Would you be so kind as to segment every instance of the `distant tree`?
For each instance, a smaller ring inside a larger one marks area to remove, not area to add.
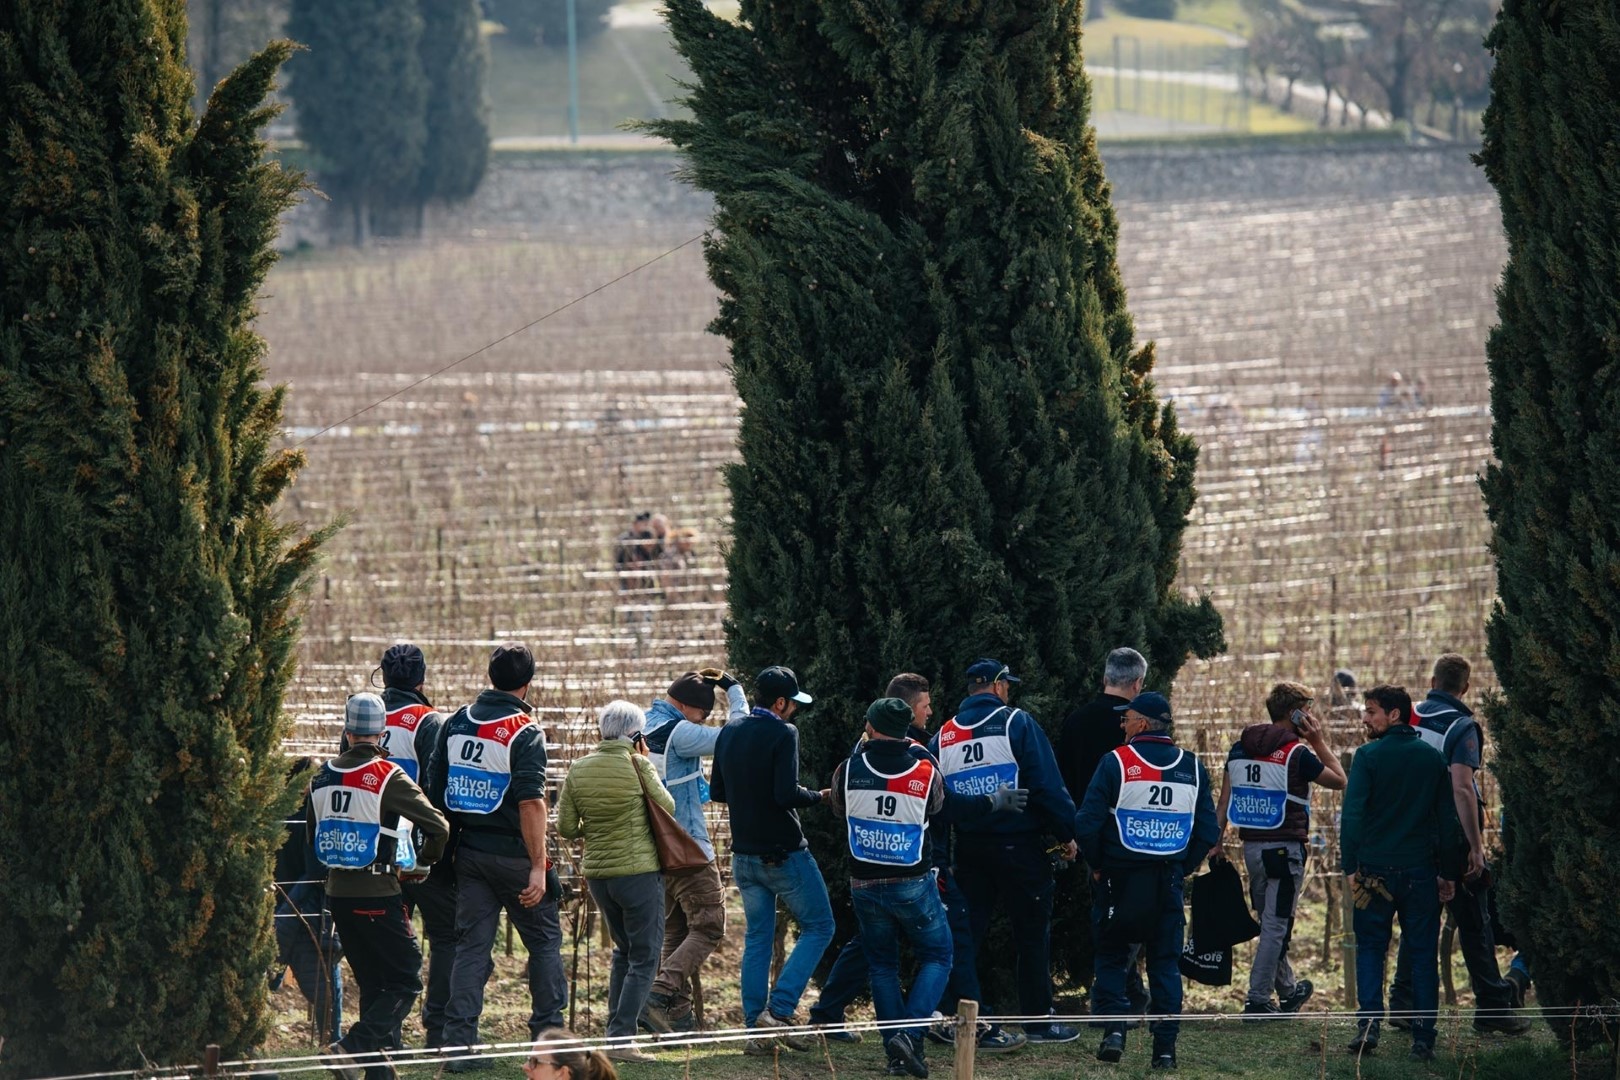
[[[565,47],[567,39],[567,0],[492,0],[492,12],[514,40],[526,44],[537,44],[557,48]],[[575,0],[576,40],[583,41],[606,31],[608,11],[617,0]]]
[[[273,509],[302,461],[298,451],[280,450],[282,390],[262,386],[264,342],[251,331],[255,295],[274,259],[272,238],[301,181],[268,159],[259,133],[271,114],[262,104],[289,46],[276,43],[218,84],[199,122],[190,111],[194,82],[184,63],[185,7],[181,0],[12,0],[0,5],[0,229],[7,240],[0,266],[0,816],[0,1073],[12,1078],[198,1062],[209,1042],[238,1058],[266,1034],[266,970],[274,954],[267,884],[287,807],[282,694],[292,669],[297,627],[292,608],[319,541],[297,540]]]
[[[423,24],[420,51],[421,63],[428,86],[425,110],[426,139],[418,191],[420,201],[463,201],[476,191],[486,171],[490,152],[489,103],[487,93],[488,49],[480,30],[479,0],[419,0]]]
[[[198,103],[205,101],[215,85],[240,64],[280,34],[287,15],[288,0],[187,0],[189,27],[187,56],[198,77]]]
[[[367,244],[377,220],[388,220],[417,207],[427,138],[426,108],[428,91],[421,53],[423,22],[418,0],[293,0],[286,32],[308,49],[288,62],[289,92],[297,108],[298,133],[314,153],[318,184],[348,209],[352,217],[355,243]]]
[[[1137,345],[1116,258],[1117,227],[1089,119],[1090,86],[1082,68],[1079,0],[1016,0],[992,5],[871,4],[856,0],[748,0],[737,23],[713,15],[699,0],[671,0],[666,9],[678,48],[694,71],[689,118],[650,125],[680,148],[693,181],[716,197],[716,228],[706,253],[723,301],[713,329],[727,338],[742,409],[741,461],[727,470],[735,527],[727,556],[729,657],[741,672],[787,662],[817,698],[801,733],[807,778],[820,784],[849,751],[865,708],[898,670],[934,678],[941,717],[954,713],[968,662],[984,654],[1009,663],[1025,678],[1019,701],[1054,730],[1069,707],[1090,697],[1107,651],[1127,642],[1143,649],[1163,687],[1191,653],[1207,656],[1222,647],[1220,615],[1175,587],[1180,543],[1194,495],[1195,446],[1153,391],[1153,347]],[[1060,966],[1086,974],[1090,939],[1081,901],[1060,905]],[[847,855],[836,823],[811,815],[805,822],[835,895]]]
[[[1620,997],[1620,790],[1613,765],[1620,753],[1620,691],[1615,677],[1620,625],[1620,514],[1614,486],[1620,425],[1612,388],[1620,371],[1619,251],[1620,176],[1614,165],[1620,113],[1620,15],[1611,0],[1506,0],[1486,43],[1495,58],[1480,162],[1499,195],[1509,256],[1497,291],[1499,323],[1488,340],[1495,463],[1487,466],[1482,487],[1492,525],[1498,597],[1488,628],[1489,652],[1503,692],[1488,708],[1487,729],[1494,738],[1506,844],[1501,896],[1504,922],[1516,935],[1534,974],[1537,997],[1559,1037],[1600,1038],[1613,1045],[1613,1006]],[[1595,1010],[1581,1023],[1570,1012],[1584,1006]]]

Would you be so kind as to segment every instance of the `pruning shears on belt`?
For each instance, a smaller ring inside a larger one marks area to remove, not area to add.
[[[1355,909],[1366,909],[1371,903],[1375,895],[1393,903],[1394,898],[1381,877],[1361,872],[1352,876],[1352,898]]]

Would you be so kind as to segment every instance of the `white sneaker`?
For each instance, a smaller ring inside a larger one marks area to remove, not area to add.
[[[608,1049],[604,1052],[606,1057],[611,1061],[625,1063],[651,1064],[657,1062],[657,1058],[633,1044]]]

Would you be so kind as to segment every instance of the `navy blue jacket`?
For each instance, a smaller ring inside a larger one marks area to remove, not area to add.
[[[1031,715],[1020,709],[1014,709],[1008,724],[1008,736],[1019,771],[1019,786],[1031,792],[1027,812],[1000,811],[970,820],[955,816],[955,827],[962,836],[1003,835],[1036,835],[1048,831],[1062,843],[1074,839],[1075,807],[1065,785],[1052,747],[1045,733]],[[994,694],[983,693],[969,696],[959,706],[956,718],[962,725],[973,725],[1007,704]],[[937,758],[939,754],[938,734],[929,742],[929,750]]]
[[[1127,850],[1120,841],[1113,809],[1119,794],[1123,779],[1118,757],[1110,752],[1099,764],[1075,819],[1074,828],[1082,856],[1094,870],[1138,863],[1168,862],[1172,857],[1143,854]],[[1199,786],[1195,807],[1192,837],[1186,849],[1174,858],[1182,861],[1185,873],[1193,872],[1220,838],[1208,771],[1195,755]],[[1160,735],[1140,735],[1128,744],[1153,766],[1164,766],[1174,762],[1181,751],[1168,737]]]

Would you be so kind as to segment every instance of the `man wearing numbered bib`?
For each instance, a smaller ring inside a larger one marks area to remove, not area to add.
[[[395,644],[383,653],[378,667],[384,684],[382,699],[387,712],[381,744],[391,762],[400,766],[413,781],[421,785],[445,718],[425,696],[426,663],[422,651],[412,643]],[[454,835],[451,844],[425,880],[402,884],[408,906],[422,916],[424,935],[430,948],[422,1013],[427,1048],[441,1045],[451,969],[456,945],[455,928],[456,886],[449,852],[453,851]]]
[[[398,1030],[421,991],[421,952],[405,916],[398,874],[439,859],[450,833],[446,821],[402,768],[388,760],[379,744],[385,725],[385,706],[377,694],[363,693],[351,697],[346,706],[344,731],[349,748],[319,769],[311,782],[306,821],[316,856],[328,869],[327,902],[360,993],[360,1013],[345,1035],[327,1048],[323,1061],[342,1080],[358,1080],[364,1071],[389,1072],[379,1053],[399,1048]],[[421,830],[421,851],[413,850],[410,824]]]
[[[890,1074],[926,1078],[929,1072],[923,1056],[925,1023],[938,1004],[950,976],[954,949],[949,923],[934,874],[929,820],[943,810],[946,796],[935,761],[926,754],[913,753],[908,738],[913,708],[900,698],[880,698],[866,712],[866,742],[834,771],[830,789],[833,809],[844,818],[850,855],[851,897],[869,967],[874,1007],[878,1021],[917,1020],[916,1027],[883,1032]],[[902,997],[899,968],[901,940],[909,941],[918,962],[909,997]]]
[[[1103,1062],[1118,1062],[1124,1053],[1130,1008],[1125,986],[1132,942],[1142,942],[1146,956],[1150,998],[1148,1013],[1162,1017],[1153,1028],[1152,1068],[1174,1070],[1183,992],[1179,964],[1184,932],[1183,882],[1219,839],[1208,774],[1196,755],[1174,745],[1170,704],[1160,693],[1140,693],[1124,707],[1126,744],[1102,758],[1074,823],[1078,841],[1093,875],[1093,927],[1096,945],[1093,1014],[1104,1018],[1105,1035],[1095,1056]]]
[[[1046,835],[1054,836],[1065,859],[1074,859],[1074,804],[1067,791],[1048,737],[1030,714],[1009,704],[1012,687],[1019,682],[1006,665],[992,659],[980,659],[967,668],[968,695],[931,741],[930,749],[940,764],[946,789],[957,796],[992,795],[1005,786],[1029,790],[1027,812],[1000,811],[956,825],[956,879],[965,897],[978,956],[984,960],[984,944],[996,906],[1004,904],[1011,919],[1019,1016],[1050,1016],[1053,999],[1050,972],[1050,925],[1055,881]],[[1031,1021],[1022,1026],[1029,1043],[1069,1042],[1079,1037],[1079,1028],[1054,1022]]]
[[[1261,927],[1250,976],[1244,1014],[1254,1016],[1298,1012],[1314,991],[1309,980],[1297,979],[1287,956],[1297,903],[1304,886],[1306,845],[1310,834],[1310,785],[1314,783],[1331,790],[1343,790],[1347,780],[1342,766],[1326,743],[1322,724],[1309,712],[1314,694],[1302,684],[1284,682],[1273,687],[1265,703],[1271,723],[1247,726],[1227,757],[1225,781],[1217,810],[1217,822],[1223,835],[1228,821],[1239,829],[1251,898]],[[1211,856],[1212,862],[1225,857],[1219,846]]]
[[[494,966],[491,951],[503,908],[529,953],[530,1035],[562,1025],[568,988],[562,963],[557,881],[547,859],[548,816],[545,737],[525,700],[534,674],[534,661],[528,647],[514,643],[495,647],[487,669],[491,687],[445,722],[428,769],[427,793],[457,827],[457,944],[442,1044],[449,1047],[477,1045],[485,985]],[[461,1057],[446,1063],[451,1073],[491,1067],[489,1059]]]

